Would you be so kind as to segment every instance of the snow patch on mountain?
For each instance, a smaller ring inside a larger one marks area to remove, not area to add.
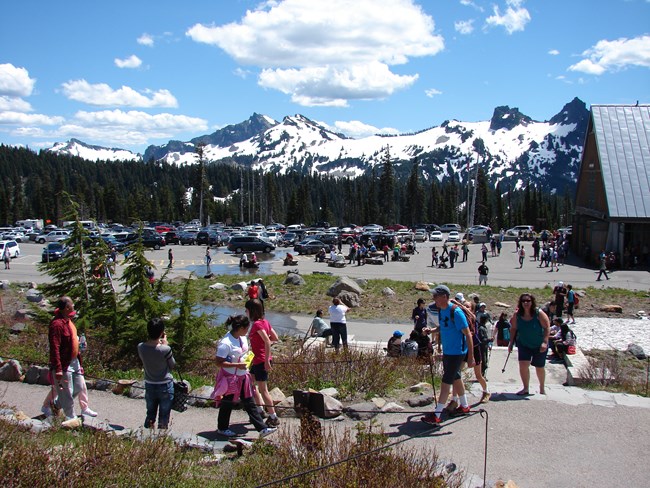
[[[73,138],[66,142],[55,143],[53,147],[47,150],[54,153],[80,157],[87,160],[94,161],[100,160],[105,161],[138,161],[142,159],[141,155],[124,149],[114,148],[107,148],[99,146],[89,145],[79,140]]]

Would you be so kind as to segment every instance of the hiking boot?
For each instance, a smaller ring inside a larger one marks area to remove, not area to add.
[[[421,421],[428,424],[433,425],[437,425],[441,423],[442,422],[441,418],[435,415],[435,413],[431,413],[421,417]]]
[[[259,436],[262,438],[267,436],[277,431],[277,430],[278,429],[269,427],[260,431]]]
[[[269,417],[266,421],[266,425],[269,427],[273,428],[278,427],[279,423],[279,419],[276,415],[276,417]]]
[[[464,415],[470,413],[470,407],[468,406],[462,407],[464,406],[460,406],[456,408],[453,413],[455,416]]]
[[[480,403],[485,403],[489,402],[491,395],[489,392],[483,392],[480,401]]]
[[[443,409],[446,411],[450,413],[454,412],[458,407],[460,405],[454,400],[453,400]]]

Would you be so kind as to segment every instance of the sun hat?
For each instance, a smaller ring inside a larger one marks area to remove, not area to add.
[[[458,292],[455,296],[455,298],[456,300],[464,302],[465,300],[464,294],[462,292]]]

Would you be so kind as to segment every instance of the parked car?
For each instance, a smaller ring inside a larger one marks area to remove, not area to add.
[[[180,240],[178,233],[175,231],[166,231],[168,232],[164,233],[165,240],[167,244],[179,244]]]
[[[119,252],[123,251],[125,247],[124,243],[116,239],[114,236],[110,235],[105,235],[100,238],[106,243],[109,248],[115,248],[116,251]]]
[[[219,236],[216,232],[212,231],[199,231],[196,236],[196,244],[201,245],[220,246],[220,241]]]
[[[448,233],[447,240],[449,242],[460,242],[460,235],[458,231],[452,231]]]
[[[54,230],[44,235],[42,234],[37,237],[36,240],[37,243],[43,244],[47,242],[58,242],[64,240],[68,238],[70,233],[64,230]]]
[[[511,236],[517,236],[521,234],[522,237],[527,237],[532,235],[534,230],[532,225],[518,225],[506,231],[506,235]]]
[[[423,242],[427,240],[427,235],[426,230],[422,229],[417,229],[414,235],[414,237],[415,241],[419,242]]]
[[[442,232],[448,232],[455,231],[459,232],[462,230],[460,225],[459,224],[451,223],[441,225],[439,230]]]
[[[15,258],[20,256],[20,248],[18,244],[15,240],[2,240],[0,243],[0,258],[4,257],[5,252],[7,252],[10,258]]]
[[[429,236],[430,241],[435,242],[442,242],[443,240],[443,236],[442,232],[438,230],[435,230],[430,233],[430,238]]]
[[[287,232],[281,236],[279,243],[280,246],[287,247],[295,244],[295,243],[297,239],[297,234],[293,232]]]
[[[268,253],[275,249],[275,245],[268,241],[258,237],[248,236],[232,236],[228,244],[228,250],[235,253],[240,254],[243,252],[250,252],[261,251]]]
[[[23,233],[18,231],[9,231],[11,232],[7,232],[2,235],[2,240],[14,240],[19,243],[20,243],[24,242],[28,240],[27,236]]]
[[[178,239],[180,244],[183,245],[192,245],[196,243],[196,237],[198,233],[196,232],[186,231],[182,231],[177,233]]]
[[[472,236],[482,236],[487,235],[487,233],[489,229],[489,227],[481,225],[474,225],[468,229],[467,233],[471,235]]]
[[[142,243],[144,247],[151,248],[158,250],[162,247],[166,245],[165,239],[155,231],[150,232],[146,232],[142,234]],[[126,246],[129,246],[135,243],[139,238],[137,233],[130,233],[118,239],[121,242]]]
[[[50,242],[43,248],[41,261],[44,263],[56,261],[66,256],[68,251],[67,247],[60,242]]]
[[[324,248],[328,250],[329,246],[319,240],[313,239],[307,239],[309,240],[304,240],[294,245],[294,251],[300,254],[314,254],[318,252]]]

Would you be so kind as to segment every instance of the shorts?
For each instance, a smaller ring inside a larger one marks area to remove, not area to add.
[[[539,347],[534,349],[525,346],[517,343],[518,353],[518,361],[529,361],[532,366],[542,368],[545,366],[546,359],[548,348],[543,352],[539,352]]]
[[[568,305],[567,311],[567,315],[573,316],[574,306],[574,302],[569,302]]]
[[[264,382],[268,381],[268,376],[269,378],[268,372],[265,368],[265,363],[261,363],[257,364],[253,364],[250,369],[250,373],[254,376],[256,382],[257,381]]]
[[[487,281],[488,277],[487,275],[479,275],[479,286],[482,282],[483,283],[487,285]]]
[[[475,345],[473,348],[473,353],[475,365],[476,366],[480,365],[482,362],[482,355],[480,345]],[[467,353],[464,357],[464,362],[467,362],[468,357]]]
[[[449,385],[453,384],[455,380],[458,380],[462,378],[461,373],[461,367],[465,357],[465,355],[443,355],[442,362],[443,360],[443,373],[442,382]]]

